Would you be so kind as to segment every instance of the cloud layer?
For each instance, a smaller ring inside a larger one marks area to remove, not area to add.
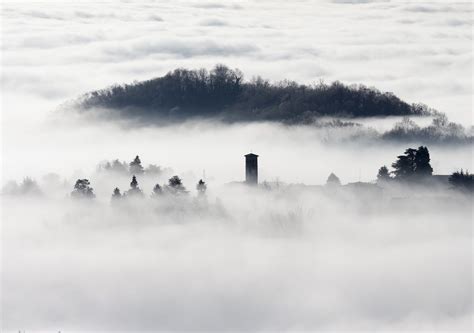
[[[164,198],[110,205],[107,199],[94,203],[75,202],[69,199],[31,198],[7,198],[4,213],[2,247],[5,252],[2,267],[2,329],[10,330],[26,327],[30,330],[199,330],[280,331],[309,330],[466,330],[472,327],[472,271],[471,240],[472,227],[469,199],[458,197],[444,198],[441,193],[415,193],[424,196],[424,201],[397,203],[380,196],[367,202],[365,197],[328,195],[318,190],[249,191],[235,187],[209,188],[207,205],[190,200],[167,202]]]

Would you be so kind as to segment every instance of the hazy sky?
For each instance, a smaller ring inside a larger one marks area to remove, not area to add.
[[[219,62],[242,69],[248,78],[256,74],[275,80],[286,78],[306,83],[338,80],[348,83],[361,83],[395,93],[409,102],[423,102],[446,113],[454,120],[472,124],[471,108],[472,86],[472,2],[436,1],[389,1],[355,0],[299,1],[174,1],[118,1],[84,2],[80,1],[4,2],[2,11],[3,89],[5,94],[19,94],[26,98],[40,98],[48,100],[50,106],[84,92],[113,84],[145,79],[161,75],[177,67],[210,67]]]

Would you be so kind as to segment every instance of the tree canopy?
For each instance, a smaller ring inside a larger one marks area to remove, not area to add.
[[[388,169],[385,165],[379,168],[377,176],[377,181],[382,182],[391,180],[391,178],[390,173]]]
[[[188,193],[182,182],[182,181],[179,177],[175,175],[168,180],[168,184],[166,187],[167,192],[176,195],[186,194]]]
[[[340,116],[357,117],[380,116],[403,116],[427,114],[431,112],[425,105],[406,103],[390,92],[384,92],[361,85],[346,85],[338,81],[328,84],[321,82],[317,84],[305,85],[286,80],[276,83],[272,83],[259,77],[245,82],[241,70],[231,69],[223,65],[217,65],[210,72],[204,69],[192,70],[179,68],[166,74],[165,76],[130,84],[117,85],[83,95],[75,105],[84,110],[96,108],[113,109],[118,115],[128,117],[151,117],[171,121],[195,117],[202,118],[217,118],[227,121],[253,121],[257,120],[278,121],[289,123],[309,123],[322,116]]]
[[[393,174],[395,175],[395,179],[400,180],[411,180],[418,179],[423,177],[432,175],[433,170],[430,164],[430,155],[427,147],[421,146],[417,149],[411,148],[406,149],[403,155],[399,155],[396,161],[391,165],[394,169]]]
[[[84,199],[91,199],[95,198],[95,194],[93,193],[93,189],[90,185],[90,183],[88,179],[78,179],[75,184],[74,186],[74,190],[70,193],[73,198]]]
[[[474,175],[469,173],[468,171],[463,171],[462,169],[459,171],[457,171],[452,174],[449,178],[449,182],[453,187],[454,188],[463,191],[469,192],[473,192],[474,190]]]
[[[124,194],[127,196],[143,196],[143,193],[141,189],[139,188],[138,183],[138,182],[135,175],[133,175],[132,178],[132,180],[130,184],[130,189]]]
[[[132,174],[142,174],[144,171],[144,169],[142,165],[141,166],[141,161],[138,154],[130,164],[129,172]]]

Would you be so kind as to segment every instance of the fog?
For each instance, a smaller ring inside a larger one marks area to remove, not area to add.
[[[27,175],[36,180],[42,192],[41,196],[2,195],[2,327],[6,330],[337,330],[372,330],[471,329],[472,322],[472,197],[454,191],[445,186],[429,187],[382,186],[382,191],[346,186],[333,190],[324,186],[329,173],[334,172],[344,184],[361,181],[373,181],[380,165],[389,165],[407,148],[406,144],[381,144],[368,141],[342,141],[348,134],[346,129],[329,130],[267,123],[230,125],[196,122],[159,127],[128,124],[45,116],[31,121],[20,117],[23,131],[20,136],[11,117],[3,138],[15,144],[3,147],[4,183],[10,178],[19,182]],[[171,169],[158,176],[138,176],[139,185],[144,193],[143,199],[128,198],[117,203],[110,202],[112,191],[117,186],[124,192],[129,189],[130,177],[96,169],[101,162],[117,158],[129,163],[138,153],[144,166],[155,164]],[[430,150],[435,174],[446,174],[471,164],[471,146],[431,145]],[[174,173],[181,176],[189,194],[183,197],[166,196],[151,199],[153,184],[165,184]],[[235,182],[244,180],[244,155],[250,151],[259,154],[260,188],[254,189]],[[73,200],[70,195],[77,178],[88,178],[97,197],[92,200]],[[198,198],[195,185],[202,176],[208,184],[207,198]]]
[[[368,128],[317,128],[310,126],[288,126],[272,123],[260,123],[227,125],[201,121],[188,122],[160,127],[152,126],[136,126],[132,123],[100,122],[87,121],[69,114],[66,119],[58,116],[41,119],[20,117],[17,121],[10,118],[4,132],[4,140],[15,144],[3,146],[3,172],[4,180],[13,179],[21,180],[25,176],[38,177],[51,172],[59,173],[65,177],[91,177],[99,161],[117,159],[129,162],[138,154],[145,164],[155,164],[165,167],[171,167],[176,173],[192,175],[193,182],[205,172],[210,181],[221,183],[242,180],[244,176],[243,155],[251,151],[260,154],[260,174],[262,180],[273,181],[278,180],[289,183],[323,184],[331,172],[336,173],[344,183],[375,180],[378,168],[383,165],[389,166],[406,148],[420,146],[420,142],[405,143],[372,141]],[[432,165],[436,174],[449,174],[460,168],[470,168],[472,161],[472,144],[454,145],[429,144],[432,158]],[[393,123],[395,119],[381,120],[369,119],[367,125],[374,128],[382,127],[382,123]]]
[[[371,140],[371,129],[388,131],[399,118],[357,119],[365,128],[322,128],[271,123],[229,124],[199,120],[161,126],[80,117],[56,111],[59,105],[83,93],[112,84],[154,78],[178,67],[210,68],[219,62],[242,69],[248,79],[258,74],[276,81],[286,78],[305,83],[339,80],[347,84],[360,83],[394,93],[407,102],[423,102],[467,127],[472,126],[472,6],[462,2],[326,1],[268,2],[125,1],[92,3],[79,1],[11,2],[2,5],[1,219],[1,331],[159,331],[170,330],[307,331],[344,330],[378,331],[459,330],[472,331],[472,217],[473,198],[443,185],[374,184],[379,167],[391,164],[408,147],[428,146],[435,175],[447,175],[462,168],[472,170],[472,143],[461,145]],[[118,186],[123,193],[130,188],[131,176],[107,172],[97,167],[116,158],[129,164],[137,154],[145,167],[152,163],[166,170],[158,175],[138,175],[138,183],[145,196],[111,202],[112,190]],[[165,185],[172,175],[181,176],[188,195],[151,197],[154,184]],[[259,153],[259,188],[245,187],[244,153]],[[96,197],[91,200],[74,200],[71,194],[76,179],[89,179]],[[41,193],[25,194],[17,190],[26,176],[37,183]],[[324,185],[331,172],[339,177],[343,186],[332,188]],[[195,185],[202,177],[208,185],[205,197],[199,197]],[[413,119],[422,126],[429,124],[430,118]]]
[[[147,185],[139,184],[147,195],[141,200],[130,199],[110,204],[110,196],[98,198],[92,201],[75,201],[66,196],[52,199],[52,192],[42,197],[21,197],[3,196],[3,235],[2,300],[3,328],[9,330],[316,330],[348,329],[371,330],[471,329],[472,323],[472,198],[463,195],[406,188],[407,200],[393,201],[401,189],[387,189],[381,197],[369,191],[330,190],[323,188],[287,187],[271,190],[249,188],[241,185],[210,186],[206,198],[197,199],[192,184],[184,183],[191,192],[187,197],[149,198]]]

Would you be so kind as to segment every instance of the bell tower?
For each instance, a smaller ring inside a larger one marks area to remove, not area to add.
[[[245,172],[246,170],[246,178],[245,182],[250,185],[257,185],[258,183],[258,155],[251,153],[245,155],[246,163]]]

